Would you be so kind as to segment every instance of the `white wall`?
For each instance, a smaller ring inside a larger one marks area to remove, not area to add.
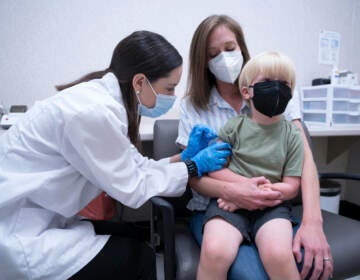
[[[284,52],[293,58],[297,68],[298,86],[310,85],[313,78],[329,76],[331,66],[318,64],[318,41],[320,30],[338,31],[341,35],[340,56],[339,66],[360,73],[359,47],[360,43],[360,0],[354,0],[221,0],[184,0],[180,1],[158,0],[76,0],[71,1],[49,0],[0,0],[0,102],[7,106],[11,104],[25,104],[31,107],[35,101],[55,94],[54,85],[74,80],[91,71],[103,69],[109,65],[112,52],[117,42],[135,30],[146,29],[160,33],[178,48],[184,59],[184,73],[176,94],[181,97],[185,90],[187,72],[189,44],[195,29],[204,18],[212,14],[227,14],[238,20],[243,27],[251,55],[269,49],[276,49]],[[165,117],[176,117],[178,109],[174,108]],[[349,196],[354,197],[352,191]]]
[[[182,96],[185,90],[188,54],[191,37],[197,26],[207,15],[225,13],[238,20],[243,27],[251,55],[267,49],[278,49],[290,55],[296,64],[298,77],[298,85],[309,85],[314,77],[325,77],[332,71],[329,65],[321,65],[317,63],[319,33],[321,29],[336,31],[341,34],[340,58],[340,68],[347,68],[355,72],[360,72],[360,61],[358,57],[360,41],[360,0],[294,0],[290,1],[280,0],[252,0],[247,1],[231,0],[216,1],[212,0],[195,1],[141,0],[124,1],[116,0],[88,0],[66,1],[44,0],[0,0],[0,99],[5,105],[16,104],[26,104],[30,106],[36,101],[54,94],[54,85],[73,80],[91,71],[103,69],[108,66],[113,49],[119,40],[135,30],[146,29],[160,33],[176,46],[184,58],[184,74],[176,94]],[[175,108],[166,117],[173,117],[178,114]]]

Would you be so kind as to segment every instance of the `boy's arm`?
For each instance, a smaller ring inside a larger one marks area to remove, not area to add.
[[[300,177],[290,176],[284,176],[282,182],[280,182],[272,184],[265,184],[260,187],[266,188],[270,188],[271,190],[278,191],[281,193],[281,200],[286,201],[286,200],[290,200],[296,196],[299,190],[300,184]]]

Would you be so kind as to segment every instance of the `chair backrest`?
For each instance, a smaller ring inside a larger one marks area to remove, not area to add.
[[[154,124],[153,141],[153,155],[154,159],[158,160],[164,158],[172,156],[181,152],[180,147],[175,143],[178,133],[179,119],[164,119],[162,120],[156,120]],[[181,197],[170,197],[164,198],[172,204],[174,208],[175,216],[180,217],[186,217],[190,216],[191,212],[186,208],[187,203],[190,199],[192,194],[190,189],[188,186],[185,192]]]
[[[153,156],[155,160],[157,160],[171,156],[176,154],[180,152],[180,148],[175,142],[178,134],[178,130],[179,120],[175,119],[166,119],[162,120],[156,120],[154,124],[153,139]]]

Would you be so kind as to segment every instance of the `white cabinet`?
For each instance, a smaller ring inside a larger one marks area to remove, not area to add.
[[[309,125],[336,126],[360,126],[360,86],[351,87],[328,85],[321,85],[323,86],[302,87],[300,96],[301,100],[301,107],[303,120]]]

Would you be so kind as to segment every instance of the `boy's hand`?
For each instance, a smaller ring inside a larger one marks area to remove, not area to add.
[[[225,190],[223,199],[230,201],[237,205],[237,209],[245,209],[250,210],[263,209],[267,207],[274,207],[282,202],[281,196],[281,192],[277,191],[268,190],[264,191],[257,187],[262,184],[266,184],[268,180],[264,177],[253,177],[255,178],[246,179],[239,182],[227,182],[225,185]]]
[[[232,212],[233,212],[238,209],[237,205],[229,201],[227,201],[225,200],[220,198],[216,201],[218,202],[218,207],[223,210],[225,211]]]
[[[272,190],[276,190],[272,188],[272,184],[269,182],[264,184],[259,184],[258,187],[260,190],[265,190],[263,191]]]

